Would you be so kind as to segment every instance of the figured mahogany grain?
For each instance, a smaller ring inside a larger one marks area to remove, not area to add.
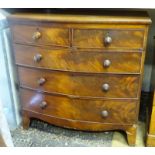
[[[58,70],[68,71],[79,72],[103,73],[140,73],[141,71],[141,57],[142,53],[140,52],[128,52],[124,51],[120,52],[111,51],[89,51],[73,52],[68,50],[58,49],[53,49],[42,47],[36,47],[21,45],[15,45],[14,48],[15,55],[16,61],[17,64],[22,65],[47,69]],[[39,63],[34,61],[34,56],[38,54],[42,54],[42,59]],[[104,67],[104,61],[108,59],[111,63],[109,67]]]
[[[77,120],[82,121],[99,122],[106,123],[123,124],[127,124],[134,123],[135,121],[136,112],[135,108],[137,104],[137,100],[127,100],[129,101],[121,100],[116,100],[118,101],[112,100],[95,100],[87,99],[89,100],[81,99],[72,99],[65,97],[55,96],[39,93],[32,91],[21,89],[21,96],[23,104],[23,109],[26,110],[37,112],[43,114],[50,115],[59,118]],[[106,110],[109,114],[105,119],[101,114],[102,110]],[[47,107],[46,105],[45,109],[40,108],[40,105],[42,101],[46,101],[47,103]]]
[[[28,117],[28,119],[33,118],[36,118],[58,126],[66,128],[78,130],[91,131],[99,131],[116,130],[121,130],[125,131],[131,128],[134,125],[126,124],[121,124],[105,123],[98,122],[82,121],[74,120],[70,119],[66,119],[54,117],[50,115],[42,114],[34,111],[26,110],[23,109],[23,115],[27,116],[30,116],[30,118]],[[26,124],[26,127],[27,127],[28,124]],[[28,128],[24,128],[26,129]],[[128,135],[130,135],[129,133]]]
[[[42,26],[38,25],[34,26],[28,25],[20,25],[16,24],[18,25],[14,25],[11,27],[13,36],[13,41],[16,43],[28,44],[39,45],[43,45],[60,46],[65,47],[69,46],[69,29],[63,28],[52,27],[52,24],[50,24],[47,26]],[[32,37],[35,32],[39,32],[41,33],[41,37],[38,39],[34,40]]]
[[[98,48],[111,49],[115,49],[119,48],[124,49],[130,48],[131,49],[136,49],[143,48],[144,34],[144,30],[135,30],[131,29],[131,30],[122,29],[118,30],[112,29],[106,29],[100,30],[96,29],[75,29],[73,32],[73,46],[77,47],[78,48]],[[108,45],[105,44],[104,39],[107,35],[111,37],[112,38],[112,42]]]
[[[118,12],[107,14],[104,11],[100,14],[95,13],[79,14],[40,14],[17,14],[9,17],[9,22],[13,36],[14,54],[19,75],[19,81],[20,87],[27,90],[21,90],[21,98],[23,117],[23,128],[28,128],[32,117],[63,127],[79,130],[94,131],[102,131],[118,129],[126,132],[129,145],[135,145],[136,131],[140,101],[140,94],[143,74],[149,24],[152,22],[145,12],[125,13],[118,14]],[[105,118],[101,118],[101,111],[106,108],[109,112],[109,117]],[[34,62],[33,57],[37,54],[42,54],[42,59],[38,63]],[[40,38],[34,41],[31,36],[37,31],[42,34]],[[40,101],[47,100],[48,106],[44,109],[40,109]],[[102,67],[105,59],[111,60],[111,65],[107,68]],[[102,91],[102,85],[106,83],[110,85],[109,92]],[[105,44],[105,36],[110,36],[112,40],[111,44]],[[40,78],[45,79],[45,83],[39,86],[38,81]]]
[[[39,90],[58,93],[79,96],[101,97],[120,98],[137,98],[138,89],[139,83],[139,76],[137,75],[122,75],[96,74],[85,74],[69,73],[53,71],[38,70],[29,68],[18,67],[19,77],[20,81],[20,85],[23,87],[29,87],[34,89]],[[106,91],[102,90],[102,85],[105,84],[109,84],[110,87],[108,91]],[[42,85],[38,85],[38,80],[41,78],[45,78],[46,82]]]

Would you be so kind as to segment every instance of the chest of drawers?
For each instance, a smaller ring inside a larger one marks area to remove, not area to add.
[[[129,145],[135,145],[136,130],[139,108],[139,104],[146,46],[148,30],[149,25],[151,21],[145,13],[132,14],[124,13],[120,15],[115,12],[114,14],[104,15],[79,15],[59,14],[19,14],[11,15],[8,19],[11,28],[13,41],[15,63],[19,77],[20,95],[22,108],[23,120],[23,126],[25,129],[29,127],[30,119],[34,117],[58,126],[80,130],[91,131],[122,130],[126,132]]]

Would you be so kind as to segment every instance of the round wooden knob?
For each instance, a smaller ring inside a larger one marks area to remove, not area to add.
[[[44,78],[40,78],[38,81],[39,86],[40,85],[43,85],[46,81],[46,79]]]
[[[110,67],[111,63],[111,61],[109,60],[104,60],[103,66],[107,68],[108,67]]]
[[[110,36],[106,36],[104,40],[104,43],[107,45],[112,43],[112,38]]]
[[[103,92],[104,91],[108,91],[110,87],[109,84],[105,83],[107,84],[103,84],[102,87]]]
[[[107,110],[103,110],[101,113],[102,117],[106,118],[106,116],[107,118],[109,114]]]
[[[36,62],[40,62],[42,58],[42,55],[40,54],[36,54],[34,57],[34,61]]]
[[[40,108],[43,109],[45,109],[47,106],[47,102],[46,101],[42,101],[40,104]]]
[[[33,35],[32,36],[33,41],[34,40],[38,40],[41,36],[41,34],[38,30],[36,33],[35,31]]]

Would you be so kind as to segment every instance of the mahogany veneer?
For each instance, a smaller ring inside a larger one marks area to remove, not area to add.
[[[20,92],[23,116],[23,126],[26,130],[29,126],[30,118],[34,117],[59,126],[80,130],[93,131],[118,130],[124,130],[127,135],[129,145],[135,145],[137,122],[139,110],[140,95],[147,38],[149,25],[151,21],[146,13],[120,13],[115,12],[114,13],[96,15],[88,14],[29,14],[18,14],[12,15],[8,18],[12,32],[15,61],[19,77]]]

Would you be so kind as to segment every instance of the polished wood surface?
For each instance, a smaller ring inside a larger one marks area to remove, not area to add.
[[[116,51],[83,51],[79,52],[61,49],[53,49],[46,47],[36,47],[21,45],[16,45],[14,46],[15,52],[16,64],[23,66],[35,67],[40,68],[44,68],[54,70],[64,71],[77,72],[99,73],[130,73],[137,73],[137,74],[141,72],[141,58],[142,52],[124,51],[120,52]],[[38,54],[42,55],[42,58],[40,62],[35,62],[33,57],[37,55]],[[104,66],[104,62],[107,60],[111,61],[110,62],[110,66]]]
[[[32,88],[36,90],[40,90],[53,93],[64,94],[72,95],[77,96],[96,97],[117,98],[138,98],[138,93],[139,80],[139,76],[135,75],[113,75],[105,74],[107,75],[100,74],[96,75],[92,74],[86,74],[68,73],[52,71],[39,70],[27,68],[18,67],[19,76],[20,82],[20,86],[24,87],[28,87]],[[108,91],[104,91],[102,87],[105,83],[109,85],[109,89]],[[38,84],[38,80],[41,78],[45,78],[45,82],[41,85]]]
[[[37,118],[41,120],[46,121],[46,122],[54,124],[61,127],[72,129],[78,130],[91,131],[103,131],[112,130],[116,130],[121,131],[119,130],[125,131],[129,131],[127,136],[130,137],[132,131],[130,130],[128,129],[132,128],[133,125],[120,124],[106,123],[96,122],[80,121],[68,119],[59,118],[55,117],[50,116],[52,115],[41,114],[35,111],[35,112],[33,111],[23,110],[23,124],[24,129],[28,129],[29,128],[30,118]],[[135,135],[134,136],[135,138]]]
[[[39,113],[48,115],[54,117],[66,119],[70,119],[79,121],[83,121],[98,122],[104,123],[125,124],[131,124],[135,123],[136,109],[136,107],[137,101],[127,100],[128,101],[122,100],[100,100],[94,99],[96,100],[88,99],[73,99],[66,97],[62,97],[54,95],[44,94],[22,89],[21,92],[21,97],[23,101],[23,109],[25,110],[37,112]],[[108,112],[108,116],[107,117],[103,117],[101,113],[104,109]],[[47,102],[47,106],[44,108],[40,107],[43,101]]]
[[[148,30],[148,27],[151,21],[148,17],[146,13],[134,13],[130,14],[124,12],[120,14],[89,14],[76,14],[72,15],[66,14],[19,14],[13,15],[8,18],[12,33],[14,52],[14,56],[18,74],[23,118],[23,128],[28,129],[30,123],[30,119],[34,117],[59,126],[78,130],[95,131],[118,130],[122,130],[126,132],[129,145],[135,145],[137,123],[140,101],[139,103],[142,79],[144,68],[144,63]]]
[[[131,145],[129,146],[135,146],[136,140],[137,124],[136,126],[136,124],[132,124],[134,125],[126,130],[126,131],[128,143]]]
[[[74,46],[78,48],[96,48],[113,49],[120,48],[124,49],[128,48],[133,49],[138,49],[142,47],[143,47],[144,30],[136,30],[132,29],[130,30],[122,29],[118,30],[114,29],[96,30],[92,29],[81,30],[75,29],[73,33],[73,46]],[[104,39],[108,36],[112,38],[112,42],[110,44],[106,45],[104,41]]]
[[[41,45],[62,46],[62,47],[69,46],[69,30],[64,28],[62,28],[52,27],[52,23],[50,26],[50,24],[47,26],[40,26],[22,25],[18,25],[12,26],[13,37],[14,39],[12,40],[16,43],[27,44]],[[33,35],[35,35],[35,32],[39,32],[40,33],[40,37],[38,39],[33,38]]]

